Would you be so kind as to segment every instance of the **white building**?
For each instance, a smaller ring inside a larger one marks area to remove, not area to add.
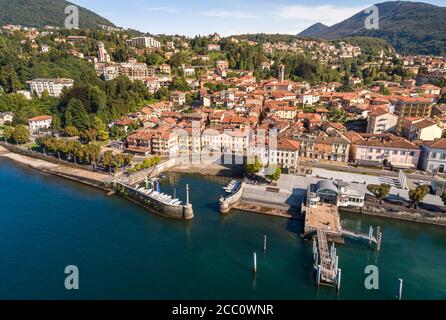
[[[155,48],[160,48],[162,43],[156,40],[152,37],[135,37],[128,40],[126,40],[126,45],[132,47],[136,47]]]
[[[14,117],[12,112],[4,112],[0,113],[0,125],[3,125],[7,122],[12,123]]]
[[[32,118],[28,120],[29,124],[29,128],[31,132],[34,132],[45,129],[49,129],[51,127],[52,121],[52,117],[50,116],[45,115],[43,116],[39,116]]]
[[[300,142],[284,138],[279,138],[276,145],[268,145],[268,143],[257,143],[253,140],[250,144],[248,158],[254,158],[257,156],[264,165],[271,164],[276,164],[290,173],[295,172],[296,168],[297,169],[299,153],[299,148]]]
[[[319,203],[324,204],[330,204],[343,207],[347,207],[351,206],[356,207],[363,207],[365,198],[365,185],[342,182],[330,180],[320,180],[309,184],[307,192],[307,200],[313,206]]]
[[[421,161],[420,161],[422,169],[430,173],[436,172],[441,173],[445,173],[446,163],[446,138],[441,138],[443,139],[438,139],[434,141],[425,142],[421,147],[422,152],[421,155]]]
[[[41,51],[42,53],[46,53],[50,51],[50,46],[45,44],[41,45]]]
[[[74,84],[74,80],[70,79],[59,78],[55,79],[49,79],[39,78],[26,82],[29,84],[31,92],[36,92],[38,96],[41,96],[44,91],[47,91],[50,96],[59,97],[61,94],[63,88],[72,88]]]

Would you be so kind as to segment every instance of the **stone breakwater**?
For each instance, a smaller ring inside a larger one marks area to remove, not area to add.
[[[238,204],[242,197],[244,189],[244,183],[240,183],[238,189],[229,196],[225,198],[223,196],[220,200],[220,213],[225,214],[223,213],[227,213]]]
[[[170,204],[165,201],[160,200],[153,197],[147,194],[143,193],[132,187],[119,182],[114,182],[114,188],[120,195],[129,200],[136,203],[141,205],[146,208],[150,211],[163,217],[177,219],[190,220],[194,218],[194,215],[192,205],[188,203],[181,205]]]

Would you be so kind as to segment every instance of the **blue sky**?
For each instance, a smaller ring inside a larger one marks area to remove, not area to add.
[[[155,34],[178,34],[192,36],[199,34],[206,35],[215,32],[225,35],[248,33],[277,33],[296,34],[317,21],[330,25],[341,21],[375,3],[384,1],[362,0],[314,0],[310,1],[288,0],[93,0],[71,0],[72,2],[89,9],[105,17],[117,25]],[[445,6],[446,0],[429,0],[424,2]]]

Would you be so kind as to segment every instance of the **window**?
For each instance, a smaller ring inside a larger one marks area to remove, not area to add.
[[[431,152],[431,157],[432,159],[436,159],[436,153],[435,152]]]

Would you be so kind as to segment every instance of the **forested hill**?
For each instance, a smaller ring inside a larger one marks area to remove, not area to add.
[[[329,29],[329,26],[327,26],[321,23],[317,23],[312,25],[297,35],[304,37],[311,37],[316,34],[321,34],[328,29]]]
[[[0,0],[0,25],[11,24],[21,25],[31,27],[42,27],[46,25],[61,27],[63,27],[67,16],[65,13],[65,8],[73,3],[71,3],[64,0]],[[78,6],[80,16],[79,23],[81,29],[98,29],[102,25],[114,27],[113,23],[89,10]]]
[[[396,50],[402,53],[446,55],[446,7],[441,7],[419,2],[399,1],[392,1],[376,4],[379,10],[379,30],[367,30],[364,26],[364,21],[368,15],[362,11],[348,19],[334,25],[327,29],[312,33],[311,37],[327,39],[336,39],[351,36],[361,36],[376,37],[387,40],[394,46]]]

